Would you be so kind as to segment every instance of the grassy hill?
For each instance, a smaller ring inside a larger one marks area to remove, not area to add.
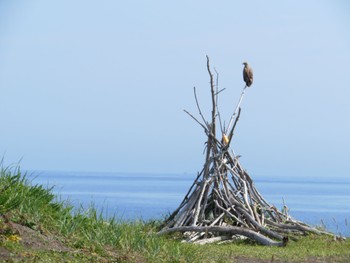
[[[310,235],[297,241],[290,241],[286,247],[265,247],[248,240],[239,241],[222,245],[216,244],[199,245],[182,243],[179,235],[156,236],[160,221],[135,221],[129,222],[121,221],[116,218],[106,220],[92,207],[86,210],[81,209],[77,211],[68,201],[58,199],[51,190],[39,185],[32,185],[26,176],[22,174],[19,167],[9,168],[0,167],[0,261],[11,262],[294,262],[350,262],[350,240],[342,241],[335,240],[331,237]]]

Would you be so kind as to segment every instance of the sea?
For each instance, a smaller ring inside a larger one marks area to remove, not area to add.
[[[36,171],[27,173],[28,177],[32,184],[39,184],[49,188],[53,187],[52,191],[57,195],[57,200],[66,200],[77,209],[88,209],[93,206],[106,219],[114,217],[122,221],[163,219],[178,207],[194,181],[196,174],[162,174],[140,173],[71,172],[51,171]],[[257,189],[266,201],[280,209],[285,205],[289,208],[289,212],[292,217],[311,225],[323,227],[335,234],[350,238],[350,178],[344,177],[288,177],[266,176],[257,176],[252,178]]]

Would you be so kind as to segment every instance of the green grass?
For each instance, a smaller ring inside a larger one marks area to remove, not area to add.
[[[156,236],[160,221],[121,221],[116,218],[105,220],[102,215],[92,206],[88,209],[74,210],[72,205],[65,201],[58,201],[52,190],[39,185],[33,185],[21,171],[19,167],[9,168],[1,167],[0,174],[0,247],[11,253],[5,259],[11,262],[23,261],[30,262],[233,262],[237,259],[255,261],[259,259],[272,260],[283,260],[299,262],[312,262],[317,259],[326,262],[347,262],[350,258],[350,241],[335,241],[330,237],[309,235],[296,242],[290,241],[286,247],[264,247],[250,241],[243,241],[222,245],[213,244],[207,245],[197,245],[181,243],[178,235]],[[40,235],[56,240],[67,249],[50,248],[50,242],[43,242],[39,240],[37,246],[31,246],[25,242],[28,238],[11,227],[11,222],[30,228]]]

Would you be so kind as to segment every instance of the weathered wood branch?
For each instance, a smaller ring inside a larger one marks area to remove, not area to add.
[[[238,112],[236,119],[235,117],[235,121],[234,124],[228,136],[229,142],[228,141],[228,146],[229,146],[233,137],[234,131],[235,128],[240,116],[241,110],[240,106]]]
[[[197,107],[197,108],[202,119],[204,123],[208,123],[207,122],[204,117],[201,110],[197,96],[196,89],[194,86],[193,90],[194,88],[194,95]]]
[[[206,134],[210,134],[209,133],[208,127],[207,127],[198,120],[190,113],[186,110],[184,108],[184,112],[186,113],[192,118],[204,129]]]
[[[259,243],[263,245],[272,246],[285,246],[288,241],[289,240],[281,241],[275,241],[257,232],[247,229],[241,227],[227,226],[214,226],[204,227],[186,226],[182,226],[184,227],[179,227],[167,229],[161,230],[163,231],[158,232],[158,235],[166,234],[176,232],[215,232],[222,233],[226,235],[230,234],[231,235],[241,235],[257,241]]]
[[[207,60],[207,70],[210,77],[210,83],[212,102],[212,123],[211,121],[212,133],[215,138],[216,136],[216,112],[215,93],[214,78],[210,68],[209,58],[210,57],[206,56]]]
[[[229,124],[227,128],[226,133],[227,134],[232,133],[230,132],[232,123],[236,115],[244,96],[246,88],[248,87],[246,86],[244,87],[239,100],[234,112],[232,116],[231,117]]]

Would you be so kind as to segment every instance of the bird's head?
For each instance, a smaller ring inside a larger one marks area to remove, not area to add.
[[[246,62],[241,63],[245,66],[247,66],[249,64]]]

